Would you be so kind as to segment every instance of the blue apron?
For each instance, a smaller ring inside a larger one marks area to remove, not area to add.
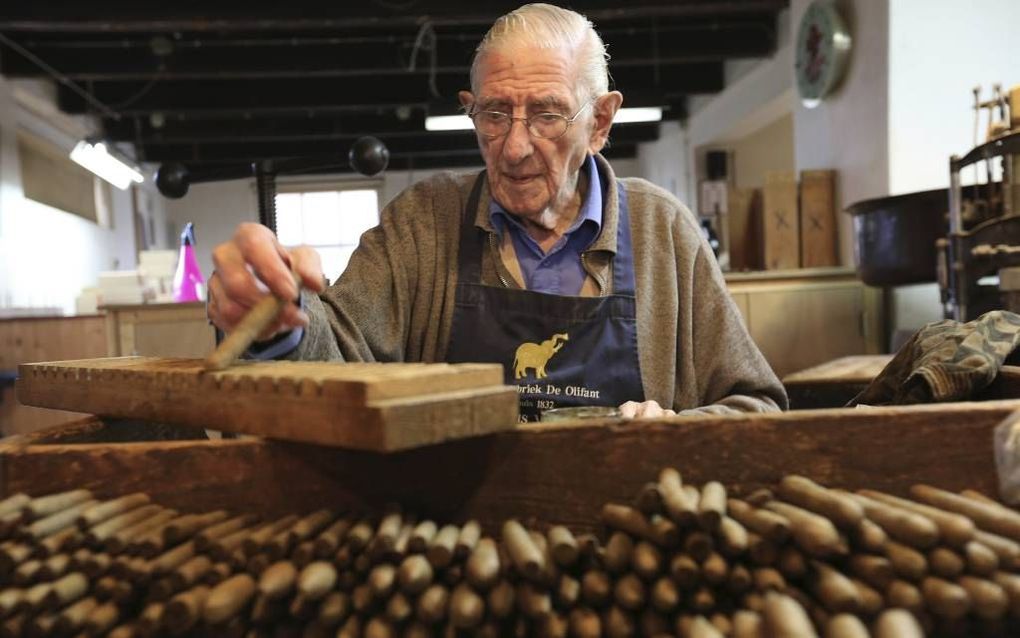
[[[573,406],[618,406],[627,401],[642,401],[644,397],[638,358],[633,265],[627,197],[623,185],[618,183],[619,211],[617,250],[613,263],[612,294],[600,297],[564,296],[481,284],[481,265],[488,232],[474,225],[485,172],[477,178],[462,217],[454,314],[446,360],[450,362],[495,362],[504,365],[506,383],[519,387],[521,421],[538,421],[544,409]]]

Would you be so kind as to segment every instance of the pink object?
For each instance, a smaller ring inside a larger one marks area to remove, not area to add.
[[[181,235],[179,259],[173,282],[173,298],[175,302],[205,301],[205,291],[204,278],[195,255],[193,223],[187,222]]]

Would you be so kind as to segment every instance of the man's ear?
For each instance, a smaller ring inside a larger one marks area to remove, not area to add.
[[[589,151],[594,154],[602,150],[607,141],[614,117],[622,105],[623,97],[619,91],[612,91],[597,99],[592,107],[595,121],[589,140]]]
[[[474,98],[473,94],[469,91],[462,90],[458,94],[459,101],[462,107],[465,111],[469,111],[474,102]]]

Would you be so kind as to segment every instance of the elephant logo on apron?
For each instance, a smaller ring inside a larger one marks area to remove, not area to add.
[[[541,379],[546,377],[545,367],[551,357],[561,349],[565,341],[569,340],[568,334],[564,333],[554,334],[551,338],[540,343],[524,342],[516,350],[514,362],[515,379],[520,379],[524,377],[528,368],[534,368],[536,379]]]

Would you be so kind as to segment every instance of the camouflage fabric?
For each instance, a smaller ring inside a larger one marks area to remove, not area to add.
[[[1020,315],[1005,311],[998,310],[989,312],[970,322],[962,323],[950,320],[937,321],[926,325],[911,338],[864,391],[847,405],[898,405],[963,400],[992,383],[1006,359],[1020,343]]]

